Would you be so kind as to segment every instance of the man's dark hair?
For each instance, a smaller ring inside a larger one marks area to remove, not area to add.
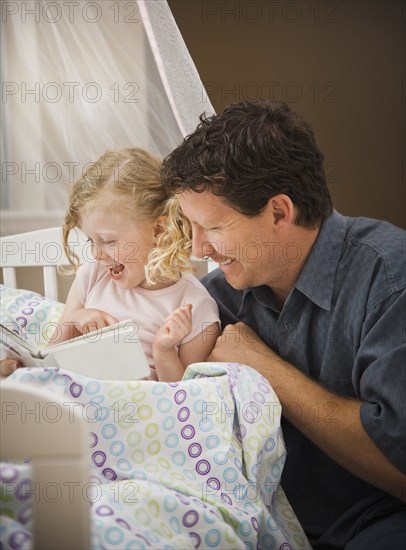
[[[200,116],[200,123],[195,132],[190,135],[163,161],[162,176],[167,192],[171,195],[187,190],[199,192],[207,190],[220,197],[227,204],[242,214],[252,217],[261,213],[270,198],[280,193],[288,195],[298,210],[296,224],[311,228],[318,225],[332,212],[332,201],[327,185],[323,162],[325,157],[318,148],[311,128],[283,103],[263,101],[232,103],[221,113],[210,117]]]

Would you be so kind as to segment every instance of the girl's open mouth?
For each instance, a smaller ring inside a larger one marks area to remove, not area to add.
[[[111,276],[113,279],[117,279],[120,278],[121,275],[123,270],[124,270],[124,265],[122,264],[117,264],[109,268]]]

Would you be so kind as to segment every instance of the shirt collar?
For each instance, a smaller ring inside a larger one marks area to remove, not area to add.
[[[346,218],[334,210],[332,214],[322,223],[318,236],[309,256],[302,270],[296,283],[295,287],[317,305],[324,309],[329,310],[331,303],[334,288],[335,276],[339,261],[346,233]]]
[[[296,283],[287,300],[288,301],[294,290],[297,289],[318,306],[326,310],[330,309],[334,287],[335,277],[347,229],[345,217],[333,209],[333,212],[322,224],[315,243],[309,255]],[[252,293],[257,301],[278,312],[274,304],[271,288],[263,286],[244,289],[241,304],[242,311],[248,295]]]

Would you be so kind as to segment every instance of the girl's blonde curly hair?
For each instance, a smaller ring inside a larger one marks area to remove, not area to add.
[[[79,180],[75,182],[71,191],[68,210],[65,216],[63,231],[64,250],[72,267],[76,270],[79,265],[79,259],[68,245],[69,234],[72,229],[80,226],[80,216],[105,205],[107,200],[112,208],[117,207],[119,213],[141,223],[149,223],[157,221],[160,217],[165,217],[164,229],[159,236],[155,247],[150,251],[145,268],[146,279],[149,284],[170,281],[175,282],[181,278],[181,272],[193,271],[191,259],[191,229],[188,220],[183,216],[177,198],[169,198],[160,180],[161,161],[141,148],[128,148],[120,150],[110,150],[104,153],[99,160],[90,166]]]

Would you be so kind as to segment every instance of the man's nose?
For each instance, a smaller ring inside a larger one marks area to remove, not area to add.
[[[192,255],[199,259],[203,258],[206,256],[211,256],[215,252],[215,248],[207,239],[204,232],[200,229],[193,228],[192,233]]]

